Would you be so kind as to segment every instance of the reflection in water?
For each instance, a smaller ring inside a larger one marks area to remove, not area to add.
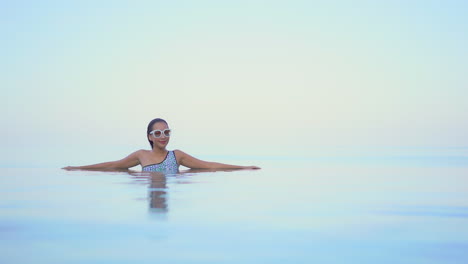
[[[149,204],[149,208],[151,212],[160,213],[165,213],[168,211],[167,194],[167,179],[168,175],[160,172],[129,172],[135,182],[141,182],[148,185],[149,191],[148,196]]]
[[[235,171],[235,169],[190,169],[174,174],[165,174],[161,172],[143,172],[127,171],[132,177],[135,182],[140,183],[148,184],[149,191],[148,196],[149,204],[149,208],[150,212],[155,213],[160,213],[164,214],[169,211],[168,200],[167,202],[168,194],[168,188],[167,184],[168,178],[174,177],[174,179],[178,178],[182,176],[187,176],[199,173],[203,173],[221,171]],[[184,180],[182,181],[179,180],[175,181],[171,181],[171,183],[182,184],[189,184],[194,182]]]
[[[164,213],[168,211],[167,196],[166,175],[159,173],[152,173],[149,177],[150,182],[149,187],[149,206],[150,210],[157,212],[162,212]]]

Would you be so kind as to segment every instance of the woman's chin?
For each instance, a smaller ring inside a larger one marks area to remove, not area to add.
[[[158,140],[157,145],[163,147],[167,146],[168,142],[169,141],[159,141]]]

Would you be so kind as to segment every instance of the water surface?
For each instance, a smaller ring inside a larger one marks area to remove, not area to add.
[[[174,175],[146,174],[139,172],[108,172],[68,171],[52,168],[0,168],[0,263],[468,263],[468,162],[465,156],[445,156],[441,157],[353,157],[285,159],[259,158],[257,164],[262,165],[262,170],[247,171],[186,172]]]

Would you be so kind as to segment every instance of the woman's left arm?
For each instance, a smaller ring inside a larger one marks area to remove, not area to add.
[[[184,152],[179,150],[175,150],[175,154],[178,162],[179,164],[192,169],[260,169],[259,167],[255,166],[244,166],[225,164],[216,162],[212,162],[200,160]]]

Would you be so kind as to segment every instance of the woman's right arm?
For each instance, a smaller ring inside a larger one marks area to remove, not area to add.
[[[105,162],[91,165],[79,166],[68,166],[63,168],[63,169],[68,170],[119,170],[128,169],[132,167],[136,166],[140,164],[140,160],[139,158],[141,151],[137,151],[133,153],[122,159],[117,161]]]

